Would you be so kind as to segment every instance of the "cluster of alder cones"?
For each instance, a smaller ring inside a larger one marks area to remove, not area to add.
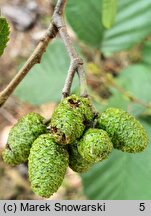
[[[28,161],[28,172],[32,190],[37,194],[43,197],[50,197],[55,192],[56,192],[62,183],[68,166],[74,171],[79,173],[86,172],[96,163],[108,158],[108,157],[114,147],[115,148],[124,152],[134,153],[143,151],[147,147],[148,139],[147,135],[143,127],[135,118],[124,111],[116,108],[109,108],[97,116],[95,116],[89,99],[80,97],[75,95],[71,95],[63,100],[56,108],[49,123],[46,124],[43,117],[36,113],[29,113],[17,122],[12,128],[9,134],[7,145],[2,154],[4,161],[8,164],[13,165],[17,165],[22,163]]]

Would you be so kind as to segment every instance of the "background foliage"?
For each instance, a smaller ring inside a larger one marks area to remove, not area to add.
[[[51,100],[54,101],[58,101],[60,98],[61,90],[63,87],[66,75],[69,65],[69,59],[62,41],[58,39],[54,41],[48,46],[47,50],[42,59],[41,64],[35,65],[31,71],[22,82],[22,84],[18,86],[16,90],[15,95],[20,97],[23,101],[26,101],[32,104],[38,105],[49,101]]]
[[[98,0],[92,1],[94,0],[88,0],[87,3],[84,1],[77,0],[75,5],[75,0],[69,0],[67,10],[67,18],[70,24],[77,35],[81,40],[90,45],[98,49],[105,54],[110,54],[117,51],[124,50],[130,47],[139,42],[151,33],[150,25],[151,23],[151,0],[143,1],[145,0],[139,0],[139,4],[136,0],[126,0],[128,1],[118,0],[117,3],[117,12],[115,20],[115,23],[111,29],[107,30],[103,27],[103,25],[100,20],[100,18],[102,15],[102,10],[101,6],[102,1]]]

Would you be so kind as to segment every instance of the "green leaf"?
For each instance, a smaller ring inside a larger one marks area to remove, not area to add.
[[[98,110],[101,111],[105,110],[108,107],[115,107],[130,111],[134,116],[139,116],[141,113],[146,111],[146,108],[142,105],[137,103],[131,102],[127,96],[126,97],[127,94],[136,98],[143,102],[143,103],[147,104],[151,103],[151,96],[150,91],[151,93],[151,87],[150,82],[151,84],[151,78],[150,67],[146,65],[142,64],[136,64],[130,66],[125,69],[119,74],[118,78],[114,79],[114,80],[118,86],[119,87],[120,87],[124,90],[125,94],[123,94],[117,90],[118,89],[112,87],[110,90],[112,92],[112,96],[108,100],[107,104],[102,107],[101,105],[97,105]]]
[[[66,13],[68,21],[71,26],[80,39],[89,44],[95,47],[99,47],[101,43],[103,35],[102,36],[103,28],[103,27],[100,20],[101,14],[101,7],[100,0],[88,0],[86,1],[76,0],[76,4],[74,0],[68,0],[67,2]]]
[[[1,17],[0,18],[0,56],[3,54],[4,50],[9,39],[9,35],[10,31],[9,29],[9,25],[6,19],[7,18]]]
[[[143,40],[146,36],[150,35],[151,31],[151,12],[150,14],[151,8],[151,0],[143,1],[145,0],[139,0],[139,2],[135,0],[129,0],[125,1],[121,0],[118,0],[117,4],[117,8],[116,19],[114,25],[111,29],[105,30],[100,20],[101,15],[102,17],[101,11],[100,0],[89,0],[85,1],[77,0],[75,5],[75,0],[69,0],[67,5],[66,12],[67,18],[69,23],[79,38],[86,43],[96,48],[100,49],[105,54],[111,54],[111,53],[130,48],[137,43]]]
[[[114,23],[116,14],[117,4],[117,0],[103,0],[103,4],[102,17],[102,22],[105,28],[106,27],[107,29],[111,28]]]
[[[141,153],[132,154],[128,153],[124,153],[115,149],[107,161],[101,162],[96,165],[87,173],[82,176],[84,188],[85,193],[89,199],[113,199],[117,200],[122,199],[126,200],[131,199],[151,199],[150,181],[151,177],[151,117],[149,116],[143,118],[139,117],[145,108],[142,106],[131,103],[128,99],[116,90],[112,89],[113,96],[109,99],[107,107],[104,107],[105,110],[108,107],[114,107],[121,108],[128,111],[134,115],[138,117],[138,119],[145,127],[150,139],[150,143],[145,151]],[[151,84],[151,77],[150,68],[142,64],[129,66],[126,70],[124,70],[121,74],[117,80],[117,82],[121,87],[141,100],[147,102],[151,102]]]
[[[47,49],[45,54],[43,55],[42,60],[40,64],[34,66],[29,73],[17,88],[15,92],[16,97],[17,96],[23,101],[36,105],[44,103],[51,101],[57,101],[61,99],[61,93],[67,73],[69,65],[69,58],[63,43],[60,39],[56,39],[49,45]],[[76,83],[77,85],[77,81],[76,79]]]
[[[150,103],[151,101],[151,96],[150,91],[151,93],[151,87],[150,82],[151,84],[151,78],[150,67],[146,65],[142,64],[135,64],[137,65],[132,65],[127,68],[128,69],[123,70],[117,80],[117,82],[122,88],[133,96],[142,101],[145,103]],[[129,108],[134,115],[138,115],[145,110],[145,107],[141,105],[134,103],[130,103],[128,104]]]
[[[151,100],[151,94],[148,92],[151,92],[151,84],[150,86],[151,80],[151,76],[150,67],[146,66],[148,65],[139,64],[135,64],[128,67],[121,72],[119,77],[117,78],[117,82],[127,91],[128,91],[134,95],[136,97],[146,102],[150,102]]]
[[[118,88],[122,88],[123,91],[124,89],[125,94],[121,93],[120,91],[113,87],[110,87],[110,92],[111,90],[112,95],[105,104],[96,103],[95,105],[98,111],[101,112],[107,108],[110,107],[115,107],[120,108],[126,110],[130,110],[133,115],[136,116],[140,115],[142,112],[146,111],[146,107],[142,105],[137,103],[131,102],[127,95],[132,96],[138,99],[144,103],[144,104],[148,104],[151,103],[151,93],[150,95],[151,89],[151,84],[150,86],[151,80],[151,73],[150,66],[142,63],[138,64],[131,65],[122,71],[121,72],[118,76],[119,77],[113,80],[117,84]]]

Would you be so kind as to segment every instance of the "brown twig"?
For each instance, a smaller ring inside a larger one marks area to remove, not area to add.
[[[58,5],[55,9],[53,17],[53,24],[58,28],[59,32],[60,35],[64,43],[68,53],[71,61],[64,87],[62,93],[63,97],[65,97],[69,96],[72,83],[74,75],[75,75],[75,71],[77,71],[79,77],[80,83],[80,92],[81,96],[86,97],[87,97],[87,86],[84,68],[83,65],[83,61],[79,56],[75,50],[73,46],[72,41],[67,31],[66,25],[63,17],[66,0],[58,0]]]

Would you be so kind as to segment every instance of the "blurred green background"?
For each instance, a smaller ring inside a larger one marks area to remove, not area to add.
[[[66,19],[68,26],[68,30],[73,40],[75,47],[84,60],[89,89],[89,93],[96,108],[100,112],[109,107],[116,107],[124,109],[136,117],[144,126],[150,138],[151,136],[151,0],[89,0],[85,1],[77,0],[68,0],[66,10]],[[99,163],[91,168],[87,173],[80,176],[69,171],[63,186],[63,193],[59,191],[57,198],[62,199],[125,199],[151,199],[151,187],[150,183],[151,175],[151,145],[149,144],[146,150],[142,153],[134,154],[124,153],[117,150],[114,150],[108,160]],[[15,118],[19,117],[31,110],[37,110],[46,117],[51,114],[55,106],[59,101],[69,65],[69,59],[63,43],[59,37],[49,45],[40,65],[36,65],[18,87],[1,112],[1,121],[6,122],[1,124],[1,128],[11,125]],[[39,20],[32,29],[25,32],[19,32],[11,27],[12,37],[4,55],[0,60],[0,87],[3,88],[8,81],[15,73],[19,65],[23,63],[34,48],[36,44],[36,40],[31,36],[45,29],[49,22],[49,14],[53,12],[54,4],[55,1],[48,2],[39,0],[37,5],[42,8]],[[78,92],[78,79],[75,77],[73,88],[73,92]],[[15,55],[13,51],[9,52],[8,48],[12,50],[17,49]],[[0,1],[1,5],[5,5],[7,1]],[[22,198],[36,199],[31,196]],[[21,174],[24,181],[26,175]],[[11,115],[12,121],[8,122]],[[68,176],[73,175],[71,179]],[[23,3],[27,4],[28,0]],[[5,113],[4,108],[8,111]]]

